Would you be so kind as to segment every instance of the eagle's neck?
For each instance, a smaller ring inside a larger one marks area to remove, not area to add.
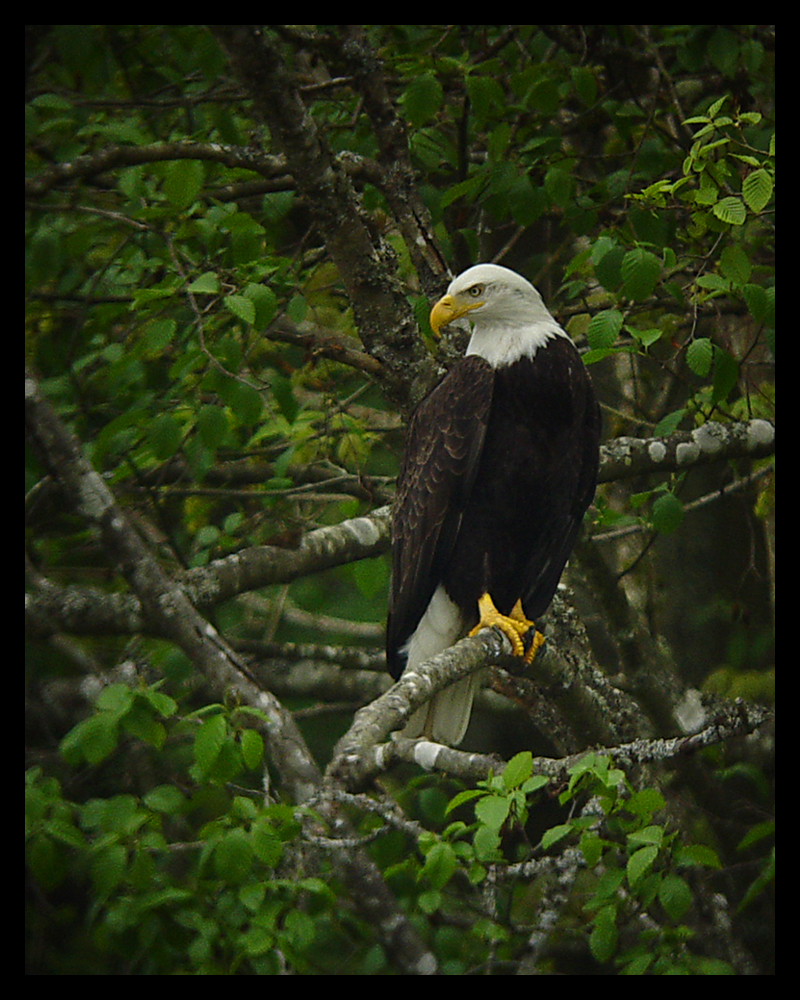
[[[475,326],[466,352],[466,356],[475,355],[482,357],[494,368],[507,366],[526,357],[533,360],[538,349],[546,346],[549,341],[557,337],[568,337],[550,314],[546,317],[525,325],[489,326],[479,325]]]

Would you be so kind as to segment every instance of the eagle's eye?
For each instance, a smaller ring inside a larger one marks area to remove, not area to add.
[[[476,298],[483,294],[484,288],[481,284],[475,284],[468,289],[468,293],[471,297]]]

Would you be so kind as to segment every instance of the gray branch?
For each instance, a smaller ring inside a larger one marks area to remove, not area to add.
[[[773,454],[775,449],[775,426],[762,418],[750,421],[726,423],[708,422],[690,432],[677,432],[666,437],[639,439],[622,436],[606,443],[602,448],[599,481],[604,482],[660,471],[678,471],[722,459],[741,458],[761,458]]]
[[[287,582],[343,564],[385,553],[390,546],[391,508],[387,505],[365,515],[307,533],[295,549],[256,545],[175,578],[196,608],[205,610],[240,593],[273,584]],[[728,424],[709,423],[691,432],[678,432],[667,437],[644,439],[622,437],[602,445],[599,479],[604,482],[636,475],[679,470],[722,459],[767,457],[775,452],[775,426],[762,419]],[[145,619],[137,596],[130,594],[108,594],[92,588],[49,584],[26,596],[26,627],[30,635],[42,637],[59,631],[77,634],[128,634],[146,632],[157,635],[156,623]]]

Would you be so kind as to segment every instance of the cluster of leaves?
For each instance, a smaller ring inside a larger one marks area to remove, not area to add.
[[[453,892],[460,897],[472,886],[475,911],[483,911],[459,957],[451,962],[479,961],[474,944],[492,942],[495,961],[517,961],[530,942],[537,918],[554,888],[550,860],[566,849],[572,849],[571,905],[565,909],[566,921],[555,934],[581,941],[599,966],[614,965],[621,975],[731,975],[732,965],[692,948],[702,937],[702,896],[708,892],[707,876],[721,867],[716,850],[704,844],[690,843],[666,817],[667,803],[659,790],[647,786],[635,790],[609,756],[589,753],[569,769],[569,780],[558,796],[559,805],[570,808],[569,819],[545,830],[534,844],[528,839],[526,827],[550,781],[533,773],[533,756],[526,750],[510,760],[502,773],[457,794],[445,808],[446,817],[471,803],[475,821],[455,820],[419,839],[424,861],[417,871],[419,893],[414,901],[422,912],[452,918]],[[744,904],[766,888],[774,875],[774,856],[753,884]],[[773,832],[758,826],[739,844],[742,850]],[[494,895],[493,906],[486,908],[486,891]]]
[[[33,910],[27,914],[32,949],[46,948],[48,934],[55,932],[81,942],[73,967],[69,948],[60,949],[59,967],[50,971],[68,975],[112,968],[119,974],[276,974],[287,964],[299,972],[336,971],[348,916],[340,911],[332,886],[316,875],[297,875],[294,856],[301,826],[294,806],[263,803],[264,796],[247,786],[263,767],[263,739],[253,725],[259,721],[257,710],[210,705],[191,713],[179,713],[177,704],[155,686],[133,689],[117,683],[102,690],[93,713],[69,732],[61,743],[62,758],[73,767],[87,766],[110,782],[132,750],[140,756],[150,747],[159,751],[159,772],[168,779],[140,793],[109,794],[80,801],[68,799],[60,781],[37,766],[26,772],[26,865],[38,890],[61,902],[58,917],[50,927],[40,925]]]
[[[350,914],[317,860],[310,875],[297,849],[309,811],[271,802],[247,786],[263,765],[263,740],[252,724],[261,722],[258,710],[212,704],[187,714],[156,685],[131,688],[119,682],[101,691],[92,714],[63,737],[60,750],[67,764],[89,766],[100,778],[148,747],[160,750],[160,770],[170,761],[172,778],[138,794],[120,793],[78,801],[67,798],[58,779],[33,766],[26,774],[26,866],[37,889],[60,901],[56,928],[81,940],[79,971],[62,948],[60,974],[114,968],[121,974],[275,974],[287,966],[304,973],[338,972],[344,949],[364,975],[385,970],[385,956],[369,928]],[[599,967],[613,962],[621,974],[733,974],[730,965],[693,950],[698,920],[695,874],[721,867],[714,849],[687,841],[664,816],[667,805],[661,793],[647,786],[636,791],[608,755],[588,754],[572,767],[557,802],[571,813],[532,842],[526,833],[551,783],[533,772],[533,757],[527,750],[512,758],[502,772],[446,800],[440,788],[421,789],[422,810],[441,832],[420,832],[409,854],[407,837],[369,814],[362,825],[386,877],[420,919],[447,972],[458,975],[477,965],[518,961],[527,948],[537,917],[552,890],[549,863],[568,846],[573,852],[572,904],[558,933],[581,941]],[[774,880],[774,852],[743,901],[744,906]],[[34,947],[46,947],[47,930],[30,911],[27,926]],[[741,843],[742,850],[773,835],[770,824],[759,824]],[[467,929],[457,926],[465,905],[472,912]],[[75,920],[85,894],[93,903]],[[452,818],[469,808],[475,820]]]
[[[347,516],[340,506],[316,503],[300,510],[292,495],[295,468],[326,460],[341,469],[367,473],[376,436],[339,401],[365,388],[365,379],[331,361],[309,361],[304,348],[270,344],[263,335],[278,318],[294,326],[307,321],[351,335],[353,322],[341,308],[329,264],[292,257],[294,194],[288,190],[269,191],[256,200],[220,200],[213,195],[253,175],[248,170],[203,158],[185,159],[178,148],[186,136],[182,101],[166,99],[158,115],[136,105],[137,88],[161,85],[174,95],[172,76],[195,80],[184,96],[211,92],[223,66],[221,52],[202,26],[177,25],[140,31],[128,26],[56,26],[52,38],[61,58],[51,88],[34,96],[25,106],[29,171],[40,171],[51,155],[64,163],[112,148],[120,158],[111,185],[98,184],[80,211],[52,196],[27,216],[27,353],[42,375],[44,389],[86,442],[91,462],[117,487],[138,490],[147,484],[173,547],[186,564],[197,564],[253,539],[268,538],[315,514],[328,522]],[[221,461],[259,463],[265,472],[249,503],[235,505],[212,490],[167,490],[176,479],[200,485]],[[193,105],[193,134],[245,147],[250,121],[225,102]],[[166,60],[145,83],[154,47]],[[375,468],[381,473],[396,468],[384,451]],[[175,153],[162,159],[155,149],[172,144]],[[136,150],[155,150],[141,164]]]

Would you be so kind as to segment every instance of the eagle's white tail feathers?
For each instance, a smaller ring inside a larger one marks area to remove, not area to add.
[[[462,741],[470,720],[473,701],[481,680],[478,675],[474,674],[451,685],[440,692],[413,714],[403,731],[403,735],[409,738],[414,738],[424,735],[435,742],[456,747]]]
[[[414,713],[402,733],[412,739],[424,734],[434,741],[454,746],[460,743],[466,731],[470,718],[473,700],[480,683],[479,675],[471,675],[441,691]],[[463,635],[464,625],[461,613],[440,584],[436,590],[420,622],[407,645],[408,658],[406,670],[412,669],[427,659],[452,646]]]

